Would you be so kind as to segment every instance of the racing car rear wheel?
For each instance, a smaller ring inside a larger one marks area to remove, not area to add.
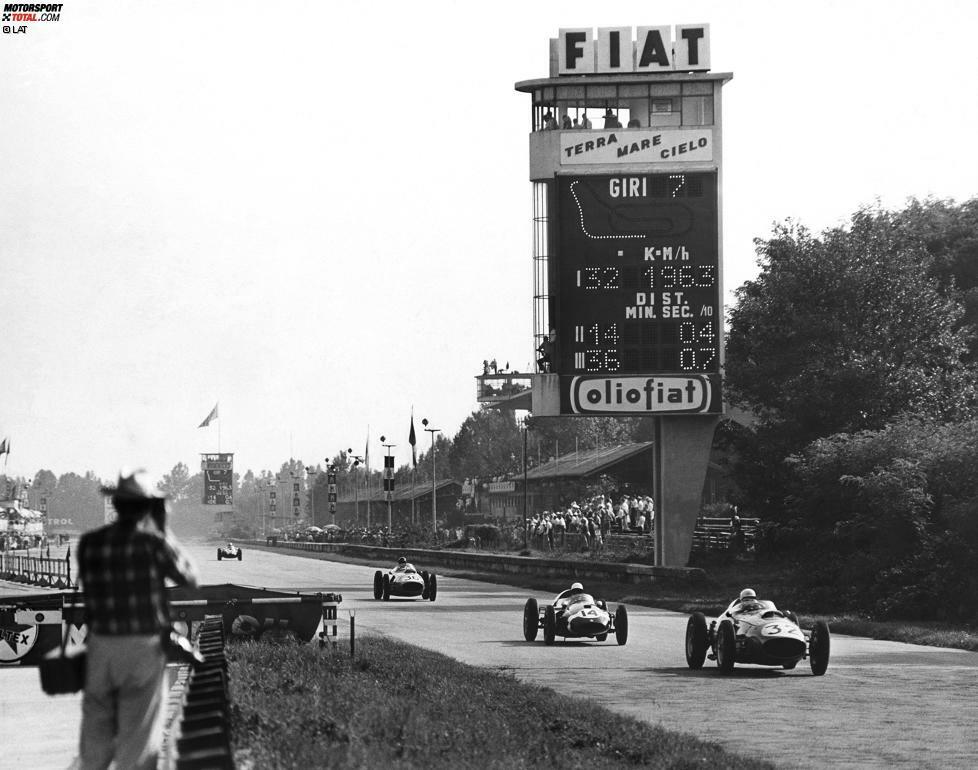
[[[373,589],[374,600],[380,600],[383,595],[383,573],[379,570],[377,570],[374,576]]]
[[[627,610],[624,605],[618,605],[615,614],[615,634],[618,645],[622,646],[626,644],[628,635],[628,619]]]
[[[685,653],[689,669],[700,670],[704,664],[709,644],[706,618],[703,613],[695,612],[690,617],[687,624],[685,643]]]
[[[724,619],[720,624],[717,630],[716,652],[718,669],[723,673],[729,673],[733,670],[736,652],[736,638],[733,623],[728,619]]]
[[[429,574],[428,591],[428,599],[433,602],[436,600],[437,594],[437,578],[434,572]]]
[[[217,560],[220,561],[222,560],[222,553],[220,549],[218,549],[217,552]]]
[[[390,598],[390,575],[384,574],[382,578],[382,597],[384,601],[388,601]]]
[[[242,560],[243,551],[240,549],[238,549],[237,556],[237,560],[240,561]]]
[[[809,656],[812,673],[816,676],[824,675],[828,667],[830,652],[830,633],[828,624],[824,621],[816,621],[809,640]]]
[[[525,640],[529,642],[535,641],[538,633],[539,623],[539,610],[536,598],[529,598],[524,606],[523,621],[523,631]]]
[[[543,623],[543,631],[544,641],[546,645],[553,645],[556,637],[556,617],[554,608],[551,604],[545,607]]]

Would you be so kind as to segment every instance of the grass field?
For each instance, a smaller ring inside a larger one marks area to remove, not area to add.
[[[385,638],[363,637],[353,660],[346,650],[332,651],[287,640],[234,643],[228,646],[233,706],[232,725],[236,761],[239,768],[616,768],[639,767],[674,768],[768,768],[773,766],[727,753],[720,746],[639,722],[579,699],[562,696],[549,689],[518,682],[514,677],[466,665],[442,655]]]

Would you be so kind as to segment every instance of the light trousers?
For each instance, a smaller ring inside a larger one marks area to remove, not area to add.
[[[105,770],[114,759],[117,769],[154,770],[161,750],[165,717],[164,677],[166,661],[158,635],[108,636],[89,635],[86,641],[87,651],[86,681],[83,695],[80,743],[80,767],[84,770]]]

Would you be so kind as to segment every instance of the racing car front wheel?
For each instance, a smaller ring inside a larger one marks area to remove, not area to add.
[[[830,651],[830,633],[828,624],[824,621],[816,621],[809,640],[809,652],[810,664],[813,675],[818,676],[824,675],[828,667]]]
[[[217,552],[217,560],[221,562],[222,558],[223,555],[220,549],[218,549]]]
[[[377,570],[374,576],[373,589],[374,600],[380,600],[383,595],[383,573],[379,570]]]
[[[622,646],[626,644],[628,636],[628,619],[627,610],[624,605],[618,605],[615,614],[615,634],[618,645]]]
[[[422,599],[425,600],[429,599],[429,573],[423,570],[420,574],[422,578],[424,586],[421,596]]]
[[[237,556],[237,560],[240,561],[242,560],[243,551],[240,549],[238,549]]]
[[[706,618],[703,613],[695,612],[690,617],[687,624],[685,643],[685,652],[688,668],[695,670],[703,668],[708,648],[708,635]]]
[[[437,579],[435,573],[430,573],[428,579],[428,599],[433,602],[436,600],[437,592]]]
[[[718,669],[723,673],[730,673],[734,667],[736,651],[736,638],[733,623],[728,619],[724,619],[720,624],[717,630],[716,651]]]
[[[545,607],[543,623],[543,631],[544,641],[546,645],[553,645],[556,637],[556,617],[554,608],[551,604]]]
[[[390,576],[384,573],[382,580],[382,597],[384,601],[388,601],[390,598]]]
[[[525,640],[529,642],[534,642],[538,634],[539,622],[539,611],[537,599],[531,597],[527,601],[524,607],[523,620],[523,631]]]

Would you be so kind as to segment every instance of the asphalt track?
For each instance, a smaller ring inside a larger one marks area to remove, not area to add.
[[[344,597],[340,612],[340,642],[348,641],[350,612],[355,613],[357,634],[380,633],[432,649],[468,663],[497,669],[568,695],[588,698],[612,710],[718,743],[734,752],[766,759],[784,767],[855,767],[974,768],[978,763],[978,655],[970,652],[834,635],[828,674],[814,678],[805,661],[792,672],[738,665],[731,676],[721,676],[710,661],[699,673],[686,668],[683,647],[687,615],[629,605],[630,636],[625,647],[609,642],[559,642],[551,647],[522,640],[522,608],[527,597],[552,598],[522,589],[440,575],[437,602],[407,600],[375,601],[371,595],[374,569],[390,565],[363,566],[246,549],[243,561],[217,561],[215,548],[194,548],[205,582],[229,582],[300,591],[339,591]]]

